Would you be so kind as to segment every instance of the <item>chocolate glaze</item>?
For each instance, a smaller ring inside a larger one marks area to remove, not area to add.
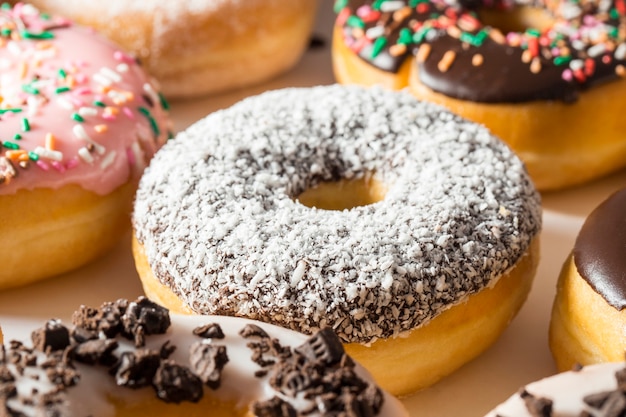
[[[574,262],[581,277],[587,281],[597,293],[601,295],[608,303],[619,310],[626,308],[626,188],[615,193],[595,209],[586,220],[578,236],[573,250]]]
[[[491,34],[493,28],[480,24],[469,29],[458,22],[460,16],[476,17],[474,11],[488,0],[455,0],[447,1],[431,0],[419,2],[410,0],[403,1],[407,8],[400,19],[398,14],[376,10],[384,2],[368,0],[349,0],[340,13],[345,43],[363,60],[384,71],[397,72],[402,64],[415,54],[421,43],[431,44],[431,51],[423,62],[416,61],[420,82],[433,90],[458,99],[492,103],[510,103],[553,99],[568,102],[576,101],[580,91],[600,82],[616,79],[616,66],[626,64],[622,53],[614,54],[619,45],[624,43],[626,36],[626,18],[622,0],[614,0],[603,3],[601,12],[597,1],[582,2],[565,0],[549,4],[552,10],[572,9],[579,13],[577,17],[557,19],[562,27],[558,39],[539,47],[531,71],[531,61],[521,59],[528,42],[533,37],[527,33],[510,33],[522,40],[520,45],[511,40],[497,42],[489,35],[477,44],[458,38],[459,34],[475,36],[482,31]],[[608,31],[607,42],[573,40],[578,36],[585,35],[599,28]],[[446,71],[441,71],[438,66],[444,54],[449,51],[455,52],[455,58]],[[592,50],[593,57],[588,54],[595,43],[604,43],[606,52],[596,54],[598,49]],[[408,47],[401,53],[390,49],[399,43],[403,43]],[[475,54],[481,54],[483,63],[477,66],[471,64]],[[378,18],[365,17],[363,10],[373,9]],[[378,52],[374,52],[376,42],[383,42],[383,37],[386,45]],[[511,8],[512,4],[496,3],[489,7]],[[425,25],[432,28],[421,38],[419,33]],[[558,58],[554,55],[559,48],[569,53]],[[514,0],[507,3],[529,4],[528,0]],[[372,35],[377,27],[384,27],[384,31]],[[355,31],[355,22],[363,26]],[[572,32],[572,37],[562,35],[568,31]],[[540,0],[534,6],[543,7]],[[557,30],[552,28],[548,32],[555,34]],[[345,20],[347,14],[351,21]],[[450,35],[450,26],[454,32]]]

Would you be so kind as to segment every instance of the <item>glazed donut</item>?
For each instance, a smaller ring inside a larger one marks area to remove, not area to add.
[[[479,126],[461,119],[437,106],[421,103],[406,93],[335,85],[305,89],[286,89],[263,94],[206,117],[169,143],[157,155],[140,182],[133,215],[135,261],[147,296],[177,311],[242,316],[269,322],[310,334],[322,327],[331,326],[347,345],[347,351],[373,373],[380,385],[394,394],[405,394],[430,384],[480,353],[495,340],[525,300],[536,267],[540,223],[540,200],[521,162],[505,145]]]
[[[626,349],[626,336],[623,331],[626,324],[626,290],[624,279],[626,268],[623,253],[626,246],[626,220],[623,215],[626,210],[626,188],[614,194],[601,204],[589,215],[580,231],[571,254],[562,269],[557,286],[557,292],[554,302],[550,327],[550,346],[558,368],[562,370],[569,369],[576,363],[584,365],[602,362],[614,362],[623,360]]]
[[[105,303],[99,309],[83,306],[72,316],[73,326],[67,327],[58,320],[51,320],[32,332],[32,347],[23,341],[13,341],[3,348],[0,364],[2,370],[0,408],[4,415],[122,416],[186,416],[209,412],[210,416],[313,416],[330,415],[409,416],[401,403],[378,387],[365,370],[347,356],[337,336],[328,328],[308,337],[289,330],[240,318],[212,316],[190,316],[170,315],[167,310],[142,297],[134,301],[121,300]]]
[[[33,0],[32,3],[42,9],[67,16],[84,25],[92,26],[141,59],[149,73],[157,78],[165,95],[169,98],[181,98],[209,94],[259,83],[286,71],[294,66],[308,46],[318,4],[318,0],[249,0],[245,1],[223,0],[197,0],[181,2],[173,2],[168,0],[144,1],[111,0],[104,2],[92,2],[86,3],[82,0]]]
[[[395,88],[409,87],[413,94],[420,99],[444,105],[459,115],[487,126],[494,134],[507,142],[525,163],[538,189],[543,190],[557,189],[585,182],[626,166],[626,141],[623,136],[626,122],[620,115],[626,111],[626,82],[621,79],[626,72],[626,11],[621,0],[582,2],[571,0],[529,2],[524,0],[475,1],[401,1],[337,0],[336,7],[338,14],[333,43],[333,64],[337,80],[342,83],[381,84]]]
[[[492,417],[501,416],[505,417],[562,416],[616,416],[623,415],[626,411],[626,401],[624,401],[624,379],[626,375],[625,365],[623,361],[618,363],[612,363],[588,366],[565,372],[528,384],[485,416]]]
[[[0,115],[3,133],[0,144],[0,245],[8,251],[0,271],[0,288],[20,285],[73,269],[95,258],[111,247],[130,226],[129,217],[138,178],[148,160],[167,139],[170,126],[165,103],[142,68],[126,54],[89,30],[74,25],[65,19],[42,14],[34,6],[20,4],[12,8],[4,6],[0,9]]]

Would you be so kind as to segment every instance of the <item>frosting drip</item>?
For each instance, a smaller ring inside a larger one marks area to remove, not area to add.
[[[573,251],[574,261],[580,275],[612,306],[619,310],[626,308],[626,259],[624,252],[626,245],[626,188],[614,194],[595,209],[586,220],[578,236]]]
[[[166,113],[167,104],[156,90],[148,76],[135,60],[89,29],[75,26],[67,20],[46,15],[29,5],[18,4],[12,8],[4,6],[0,10],[0,125],[2,133],[0,144],[0,194],[11,194],[20,189],[59,188],[67,184],[77,184],[88,190],[105,195],[142,172],[148,160],[168,137],[169,124]]]
[[[571,102],[576,100],[580,91],[597,83],[623,76],[626,53],[626,7],[622,0],[599,2],[582,2],[571,0],[562,0],[556,3],[539,1],[531,2],[520,0],[490,2],[457,0],[451,1],[380,0],[374,1],[352,0],[337,0],[337,25],[343,28],[344,41],[360,58],[385,71],[396,72],[405,61],[415,55],[420,81],[431,89],[452,97],[479,102],[523,102],[535,100],[554,99]],[[511,31],[506,33],[483,23],[477,17],[476,10],[481,7],[510,10],[517,6],[527,5],[548,8],[554,19],[553,25],[544,30],[530,28],[522,32]]]

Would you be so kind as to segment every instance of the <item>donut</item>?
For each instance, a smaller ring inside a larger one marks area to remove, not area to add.
[[[623,137],[626,121],[619,116],[626,108],[626,83],[622,79],[626,71],[626,9],[622,1],[582,2],[571,0],[529,2],[524,0],[488,1],[338,0],[335,5],[338,12],[333,40],[333,65],[337,80],[342,83],[382,84],[392,88],[408,87],[417,98],[444,105],[457,114],[484,125],[510,145],[525,163],[538,189],[553,190],[583,183],[626,166],[626,141]]]
[[[626,188],[613,194],[596,208],[586,219],[577,237],[573,248],[561,271],[557,286],[557,291],[554,301],[550,326],[550,346],[558,368],[567,369],[578,363],[584,365],[602,362],[614,362],[623,360],[626,349],[626,336],[623,331],[626,324],[626,288],[624,282],[626,267],[623,257],[623,252],[626,245],[626,221],[624,214],[626,207]]]
[[[169,142],[156,155],[141,179],[132,216],[135,263],[147,297],[179,312],[241,316],[268,322],[310,334],[326,325],[336,331],[351,355],[371,371],[382,387],[399,396],[431,384],[480,353],[495,340],[524,302],[536,267],[541,214],[540,199],[521,162],[508,147],[479,126],[459,118],[437,106],[418,102],[409,93],[333,85],[277,90],[249,98],[228,109],[211,114]]]
[[[525,386],[501,404],[488,413],[486,417],[493,417],[500,416],[504,417],[561,416],[616,416],[623,415],[626,411],[626,403],[624,396],[624,382],[626,375],[625,363],[623,361],[616,363],[598,364],[568,371],[536,381]]]
[[[165,95],[170,99],[185,98],[221,92],[263,82],[292,68],[299,60],[308,45],[318,5],[318,0],[285,1],[281,0],[199,0],[180,2],[161,0],[148,2],[119,0],[86,3],[81,0],[33,0],[30,2],[42,9],[67,16],[84,25],[92,26],[141,59],[149,73],[157,78]]]
[[[50,320],[31,332],[31,342],[15,340],[3,346],[0,367],[2,371],[0,405],[3,415],[122,416],[186,416],[209,412],[211,416],[310,416],[335,415],[408,416],[407,411],[397,399],[380,389],[363,368],[347,356],[337,336],[328,328],[307,336],[282,328],[241,318],[210,316],[183,316],[174,314],[141,296],[136,301],[120,300],[104,303],[98,309],[82,305],[74,314],[71,327],[58,320]]]
[[[33,6],[20,4],[13,7],[3,5],[0,9],[0,113],[3,134],[0,143],[0,245],[7,250],[0,273],[0,288],[17,286],[74,269],[97,257],[116,243],[121,235],[130,229],[129,215],[139,176],[151,156],[170,137],[167,104],[142,68],[130,56],[88,29],[77,26],[66,19],[41,13]]]

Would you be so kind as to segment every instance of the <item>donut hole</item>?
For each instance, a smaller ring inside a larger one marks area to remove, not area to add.
[[[554,25],[554,19],[548,10],[529,6],[517,6],[510,10],[500,10],[492,8],[482,8],[477,11],[478,17],[484,25],[499,29],[502,33],[516,32],[520,33],[530,29],[536,29],[542,31]]]
[[[342,179],[338,181],[330,181],[322,182],[304,191],[297,197],[297,201],[307,207],[328,210],[336,210],[340,211],[357,207],[370,205],[383,200],[387,192],[387,188],[384,183],[370,176],[364,176],[363,178],[355,179]]]

